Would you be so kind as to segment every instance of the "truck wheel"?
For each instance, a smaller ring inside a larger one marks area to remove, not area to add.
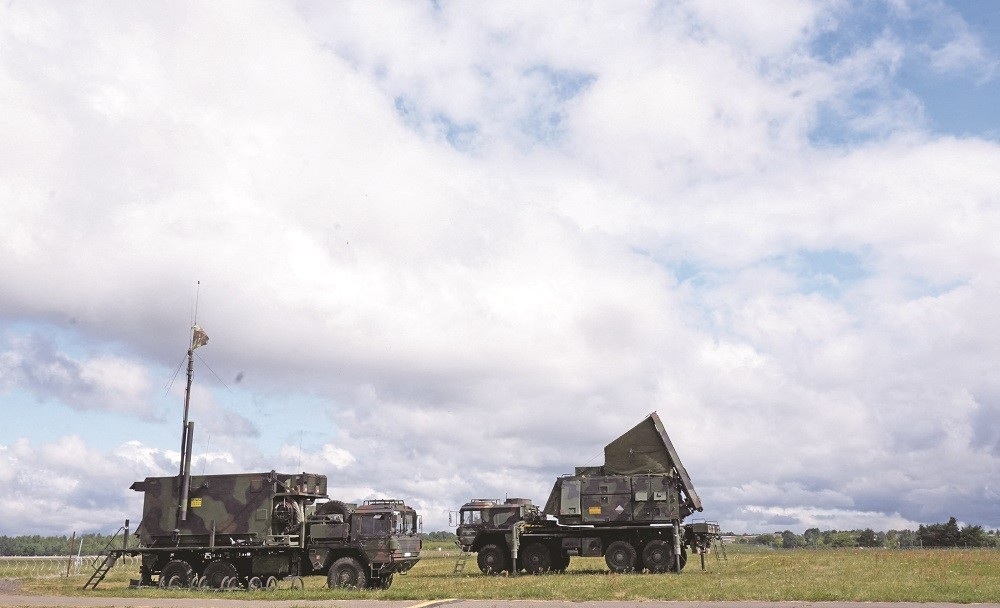
[[[548,548],[543,543],[535,542],[526,546],[522,552],[522,558],[524,567],[528,573],[537,574],[548,571],[551,567],[551,555]]]
[[[159,579],[159,587],[164,588],[172,587],[176,588],[189,587],[193,574],[193,570],[189,563],[183,560],[171,560],[162,569]]]
[[[673,562],[673,554],[670,546],[667,542],[660,540],[653,540],[648,543],[643,550],[642,556],[645,566],[653,573],[662,573],[667,571]]]
[[[565,554],[559,554],[553,558],[552,570],[556,572],[563,573],[567,570],[570,562],[570,556]]]
[[[505,553],[501,548],[494,544],[487,544],[480,548],[477,555],[477,563],[480,569],[483,573],[488,575],[500,573],[507,569],[507,561]]]
[[[629,543],[625,541],[613,541],[607,548],[605,555],[606,562],[610,570],[615,573],[619,573],[628,572],[636,570],[637,564],[637,553],[635,548]]]
[[[328,573],[328,588],[356,588],[361,589],[367,586],[368,580],[365,571],[357,560],[351,557],[342,557],[334,562]]]
[[[204,575],[203,586],[213,589],[222,589],[224,583],[228,583],[230,579],[236,578],[238,582],[238,573],[236,567],[230,562],[224,559],[220,559],[211,562],[207,565],[204,571]]]

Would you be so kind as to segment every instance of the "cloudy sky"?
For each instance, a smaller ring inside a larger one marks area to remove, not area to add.
[[[1000,528],[1000,39],[1000,3],[987,1],[775,2],[115,2],[75,3],[13,0],[0,8],[0,534],[110,532],[141,513],[141,496],[126,489],[137,478],[176,474],[185,376],[182,366],[195,314],[211,340],[196,352],[191,418],[196,422],[194,472],[303,471],[326,473],[337,498],[401,497],[418,506],[428,531],[447,528],[447,512],[471,497],[526,496],[543,503],[556,475],[603,462],[603,445],[658,410],[704,501],[704,516],[736,531],[913,527],[948,520]]]

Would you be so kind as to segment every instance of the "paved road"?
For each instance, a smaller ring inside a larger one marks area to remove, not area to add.
[[[46,596],[0,594],[0,607],[63,608],[67,607],[96,608],[101,607],[124,608],[376,608],[435,608],[439,606],[450,608],[806,608],[817,606],[824,608],[968,608],[968,604],[920,603],[785,602],[718,602],[644,601],[640,602],[602,601],[598,602],[485,600],[458,600],[452,599],[424,601],[396,600],[392,601],[370,600],[307,600],[213,599],[201,597],[169,599],[161,598],[122,597]],[[977,608],[1000,607],[1000,604],[976,604]]]

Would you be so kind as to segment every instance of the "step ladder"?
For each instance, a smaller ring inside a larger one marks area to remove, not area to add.
[[[129,520],[125,520],[124,524],[113,536],[90,564],[94,571],[83,587],[84,590],[91,589],[96,589],[97,585],[102,581],[108,573],[115,565],[118,559],[124,552],[127,548],[128,537],[129,533]],[[113,550],[111,547],[123,532],[123,548],[120,550]]]
[[[459,556],[457,557],[455,565],[453,571],[453,575],[458,575],[463,573],[466,564],[472,552],[464,549],[456,543],[460,550]]]
[[[93,573],[83,587],[84,590],[91,589],[96,589],[97,585],[103,580],[109,571],[113,568],[117,561],[118,557],[117,551],[103,555],[104,558],[100,565],[96,566]],[[102,556],[99,554],[98,559]]]

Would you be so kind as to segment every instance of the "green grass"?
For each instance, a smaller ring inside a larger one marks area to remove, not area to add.
[[[413,600],[448,598],[483,599],[637,600],[875,601],[1000,603],[1000,550],[913,550],[901,551],[858,549],[773,551],[733,546],[727,547],[728,560],[719,562],[714,554],[707,557],[705,571],[701,571],[698,556],[692,556],[682,575],[609,574],[601,558],[573,558],[568,573],[537,576],[490,577],[480,574],[472,558],[468,562],[465,575],[452,576],[456,551],[444,543],[441,548],[425,546],[424,557],[408,575],[396,577],[390,590],[382,591],[325,590],[325,577],[307,577],[305,590],[282,590],[271,592],[254,592],[253,596],[281,599],[354,599],[359,598]],[[122,567],[115,570],[96,591],[80,591],[86,577],[23,580],[22,590],[29,593],[70,595],[168,597],[182,597],[201,592],[183,592],[127,589],[128,579],[138,577],[136,570]],[[212,597],[247,598],[247,592],[210,593]]]

